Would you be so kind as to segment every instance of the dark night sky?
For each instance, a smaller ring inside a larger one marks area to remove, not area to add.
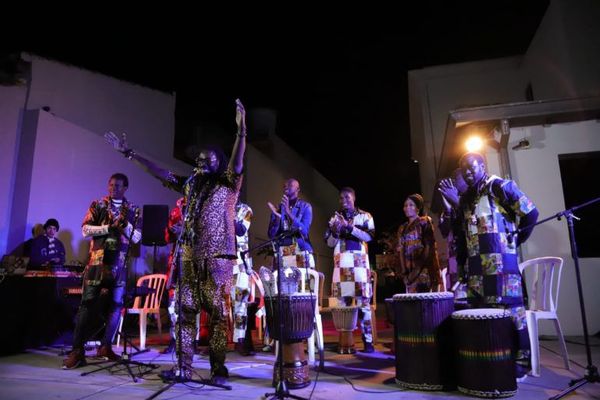
[[[260,23],[249,18],[243,27],[232,22],[217,28],[198,28],[201,24],[172,23],[128,26],[110,22],[102,33],[86,40],[86,45],[76,45],[68,32],[30,40],[18,49],[28,51],[168,92],[176,91],[178,127],[195,120],[203,124],[214,124],[233,132],[233,99],[240,97],[248,107],[271,107],[278,112],[277,134],[306,158],[337,187],[350,186],[356,188],[359,206],[373,213],[380,232],[397,226],[401,219],[401,204],[406,195],[419,191],[418,168],[410,159],[407,71],[428,66],[524,54],[548,5],[548,0],[527,1],[463,2],[459,5],[431,2],[406,10],[386,21],[368,16],[350,22],[314,21],[301,17],[294,23],[283,22],[274,17],[270,23]],[[178,128],[178,135],[190,134]]]

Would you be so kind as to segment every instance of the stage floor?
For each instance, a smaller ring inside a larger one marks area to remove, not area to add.
[[[82,372],[90,371],[95,367],[89,366],[69,371],[61,370],[62,357],[59,348],[32,349],[20,354],[0,357],[0,399],[145,399],[164,386],[157,375],[158,371],[170,368],[175,362],[172,356],[158,353],[164,346],[155,343],[166,341],[166,334],[161,339],[155,333],[149,339],[151,351],[137,356],[133,360],[160,364],[160,368],[146,375],[135,384],[124,370],[103,371],[81,377]],[[371,354],[339,355],[331,351],[325,351],[325,371],[318,374],[313,367],[310,373],[311,385],[304,389],[290,391],[295,395],[307,398],[329,400],[372,399],[419,399],[442,398],[469,398],[457,392],[421,392],[401,389],[394,383],[395,371],[395,361],[388,348],[392,333],[391,328],[380,329],[380,341],[376,346],[376,352]],[[227,366],[230,372],[231,391],[213,388],[179,384],[160,395],[159,399],[192,399],[198,396],[208,396],[212,399],[259,399],[273,390],[271,386],[274,358],[272,353],[258,352],[256,356],[244,357],[233,351],[227,354]],[[586,362],[585,350],[580,337],[571,337],[568,346],[572,370],[564,370],[556,340],[541,340],[542,375],[538,378],[530,377],[523,383],[519,384],[519,390],[514,399],[545,399],[558,393],[567,386],[570,380],[581,376]],[[600,383],[585,385],[566,399],[600,399]],[[194,365],[197,373],[208,378],[209,365],[207,356],[196,355]],[[592,337],[593,358],[596,365],[600,362],[599,337]],[[326,330],[326,347],[332,349],[337,340],[330,330]],[[357,334],[357,348],[362,349],[362,344]],[[94,361],[93,357],[88,357],[88,362]]]

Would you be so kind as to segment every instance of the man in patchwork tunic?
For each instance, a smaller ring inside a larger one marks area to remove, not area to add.
[[[467,282],[467,297],[469,302],[479,308],[483,307],[504,308],[510,311],[518,333],[518,340],[516,357],[518,378],[523,377],[530,369],[530,350],[528,333],[526,323],[521,274],[519,273],[517,247],[531,235],[532,229],[521,230],[515,235],[517,220],[519,228],[527,227],[537,222],[538,212],[534,205],[517,186],[513,180],[504,180],[496,176],[489,176],[486,172],[483,156],[476,153],[468,153],[460,159],[460,167],[468,189],[460,198],[457,216],[462,229],[458,247],[460,272],[463,281]]]
[[[336,212],[329,222],[329,228],[325,235],[328,246],[334,248],[334,263],[332,296],[337,298],[340,306],[351,306],[354,298],[362,314],[360,321],[363,334],[364,352],[370,353],[374,351],[372,342],[371,311],[370,303],[372,295],[372,290],[367,243],[374,238],[375,230],[373,217],[369,213],[355,207],[355,192],[351,187],[341,188],[339,199],[342,210]]]
[[[249,230],[253,213],[251,208],[246,203],[238,202],[236,209],[235,227],[237,250],[237,260],[233,270],[233,282],[232,295],[234,322],[233,340],[237,352],[244,356],[254,355],[251,331],[251,326],[248,316],[250,307],[255,296],[252,292],[253,288],[251,284],[252,264],[252,258],[247,254],[244,255],[245,259],[245,265],[241,253],[249,249],[249,239],[248,230]]]
[[[106,326],[102,344],[96,356],[113,361],[120,359],[112,350],[111,344],[117,330],[124,299],[126,274],[125,260],[130,240],[137,244],[141,238],[141,221],[139,217],[139,208],[128,201],[124,196],[128,188],[128,177],[121,173],[115,173],[110,177],[108,185],[108,195],[91,203],[82,224],[82,233],[85,238],[91,238],[88,264],[84,272],[82,298],[77,315],[73,338],[73,350],[63,362],[63,369],[72,369],[86,364],[84,346],[85,342],[90,334],[89,330],[95,319],[99,318],[98,312],[106,312]],[[103,297],[109,299],[108,311],[100,311]]]

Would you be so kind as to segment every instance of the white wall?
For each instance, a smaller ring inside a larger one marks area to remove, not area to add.
[[[175,99],[174,95],[120,80],[90,71],[33,56],[32,61],[32,78],[29,98],[27,104],[27,109],[37,109],[50,106],[50,112],[55,115],[95,134],[101,136],[108,130],[119,132],[127,132],[130,145],[137,149],[143,149],[145,153],[157,160],[173,164],[173,146]]]
[[[129,200],[140,206],[147,204],[165,204],[172,206],[180,195],[167,189],[158,181],[116,152],[97,135],[43,111],[39,115],[38,127],[31,179],[31,186],[29,206],[27,212],[27,220],[29,224],[40,223],[51,217],[58,219],[61,226],[58,236],[65,245],[68,260],[86,261],[89,244],[81,235],[81,223],[92,200],[100,198],[108,194],[108,179],[115,172],[125,173],[129,179],[129,188],[125,195]],[[148,257],[149,266],[139,265],[138,275],[146,271],[150,271],[152,266],[152,254],[143,253],[142,258]]]
[[[65,242],[68,260],[86,261],[88,244],[80,237],[81,221],[91,201],[106,195],[108,178],[115,172],[123,172],[129,176],[131,186],[126,196],[137,204],[174,204],[178,194],[167,190],[156,180],[113,150],[102,137],[105,131],[127,132],[130,144],[137,152],[178,173],[187,174],[192,168],[173,158],[175,97],[171,95],[56,62],[27,55],[32,62],[32,77],[27,87],[0,87],[0,120],[2,147],[0,151],[3,172],[0,180],[2,213],[0,240],[0,254],[10,252],[31,236],[31,227],[51,217],[57,218],[62,225],[58,237]],[[153,269],[152,248],[142,248],[140,255],[136,254],[136,265],[132,273],[138,276]],[[166,247],[158,255],[158,269],[165,265]],[[50,107],[49,112],[41,111],[40,107]]]
[[[562,0],[552,0],[550,5],[524,57],[523,67],[532,85],[535,99],[573,98],[600,95],[600,23],[600,2],[593,0],[580,0],[576,1]]]
[[[600,151],[600,124],[596,121],[586,121],[576,123],[552,125],[548,127],[536,126],[511,130],[511,142],[509,148],[525,136],[533,143],[530,149],[509,152],[513,177],[521,188],[536,204],[540,213],[540,220],[565,209],[558,158],[558,154],[564,154],[594,151]],[[543,256],[558,256],[564,259],[558,314],[565,334],[582,334],[582,330],[574,268],[570,253],[570,246],[567,225],[565,219],[550,221],[536,227],[531,237],[522,247],[523,258],[528,259]],[[592,335],[600,330],[600,297],[597,291],[597,284],[600,280],[600,258],[580,258],[580,265],[589,331]],[[541,324],[542,334],[554,334],[552,323]]]
[[[535,100],[597,96],[600,91],[600,2],[596,0],[552,0],[548,9],[525,55],[495,60],[431,67],[409,72],[409,95],[412,153],[420,163],[421,184],[426,200],[430,197],[436,178],[435,174],[450,111],[467,107],[524,101],[526,85],[531,82]],[[564,209],[557,154],[598,150],[598,124],[594,122],[583,122],[579,124],[555,125],[549,128],[541,126],[512,130],[508,146],[512,176],[538,206],[542,217]],[[563,289],[559,309],[564,328],[569,333],[582,333],[567,231],[564,222],[553,222],[537,229],[530,240],[523,248],[525,258],[552,254],[564,257],[566,262],[563,277]],[[597,259],[585,259],[581,263],[591,333],[600,330],[600,313],[596,312],[600,301],[592,286],[599,279],[600,267]],[[495,150],[487,149],[488,170],[500,176],[499,158]],[[525,134],[532,142],[532,149],[515,151],[510,150]]]
[[[427,202],[431,201],[431,196],[436,180],[436,170],[441,155],[449,112],[453,110],[468,107],[520,101],[525,99],[526,79],[519,70],[522,57],[510,57],[500,59],[432,67],[409,71],[409,97],[412,156],[419,161],[422,192]]]
[[[246,178],[247,190],[246,201],[253,209],[254,215],[250,232],[251,245],[255,245],[267,239],[268,224],[271,212],[267,205],[268,200],[274,204],[279,204],[283,191],[283,185],[285,180],[292,177],[299,180],[301,187],[301,198],[311,203],[313,210],[313,220],[310,231],[310,236],[314,251],[317,269],[326,275],[325,297],[329,292],[330,279],[333,268],[332,250],[327,246],[323,239],[328,220],[339,207],[338,198],[339,194],[338,189],[314,169],[304,159],[277,136],[270,135],[271,147],[266,153],[252,146],[247,147],[247,169]],[[268,261],[256,256],[253,265],[258,266],[263,265]]]
[[[15,175],[15,166],[17,162],[17,151],[19,144],[19,136],[22,108],[25,101],[26,91],[26,87],[9,86],[0,86],[0,172],[0,214],[0,255],[6,254],[7,249],[7,245],[13,195],[13,191]]]

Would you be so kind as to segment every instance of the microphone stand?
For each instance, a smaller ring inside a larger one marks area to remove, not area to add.
[[[134,382],[137,382],[137,378],[131,369],[131,365],[135,365],[139,367],[145,367],[147,370],[138,374],[138,378],[160,366],[152,363],[147,364],[132,360],[132,356],[149,351],[148,348],[141,350],[133,344],[127,335],[127,330],[121,326],[121,330],[117,333],[123,337],[123,348],[120,359],[106,366],[87,372],[81,373],[81,376],[85,376],[93,373],[112,368],[118,365],[124,365]],[[135,212],[134,222],[132,225],[132,229],[128,239],[128,245],[124,259],[124,267],[126,271],[129,259],[132,240],[139,216],[139,207]],[[127,273],[125,273],[125,295],[126,301],[132,298],[127,293]],[[127,351],[127,346],[128,344],[137,351],[130,355]],[[108,361],[101,361],[90,365],[98,365],[103,364]],[[126,315],[125,313],[122,318]]]
[[[181,249],[185,239],[186,226],[190,223],[191,215],[189,207],[192,202],[189,198],[181,210],[182,220],[182,228],[178,236],[175,246],[173,268],[177,268],[177,329],[176,348],[177,366],[176,373],[171,377],[161,377],[161,379],[168,384],[146,399],[150,400],[155,398],[175,385],[180,383],[184,384],[191,382],[201,385],[216,387],[228,390],[232,390],[232,386],[214,383],[209,379],[192,379],[185,376],[182,355],[182,327],[181,323],[182,313],[182,280]],[[194,172],[187,180],[185,184],[189,184],[193,186],[195,179],[198,173]],[[191,196],[197,196],[196,192]]]
[[[283,306],[281,296],[282,286],[281,281],[282,277],[281,262],[279,251],[281,241],[286,238],[298,234],[298,230],[289,230],[281,233],[273,238],[245,251],[241,252],[241,257],[247,269],[245,258],[246,254],[259,249],[269,246],[273,246],[276,263],[277,273],[277,297],[279,324],[279,349],[276,362],[278,369],[279,379],[274,393],[265,393],[265,399],[281,399],[290,398],[298,400],[306,400],[305,398],[291,394],[288,389],[283,374],[283,349],[281,345],[283,338],[284,323],[283,312]]]
[[[550,400],[557,400],[574,391],[580,387],[588,383],[596,383],[600,382],[600,376],[597,368],[593,363],[592,359],[584,300],[580,272],[578,252],[575,236],[573,219],[581,219],[574,215],[574,211],[600,201],[600,197],[594,199],[584,203],[562,211],[554,215],[523,228],[518,229],[511,234],[513,234],[530,229],[537,225],[541,224],[553,219],[561,220],[562,217],[566,218],[569,230],[569,238],[571,250],[571,255],[574,262],[579,301],[584,337],[587,360],[587,364],[583,378],[571,380],[568,387],[558,394],[550,398]]]

